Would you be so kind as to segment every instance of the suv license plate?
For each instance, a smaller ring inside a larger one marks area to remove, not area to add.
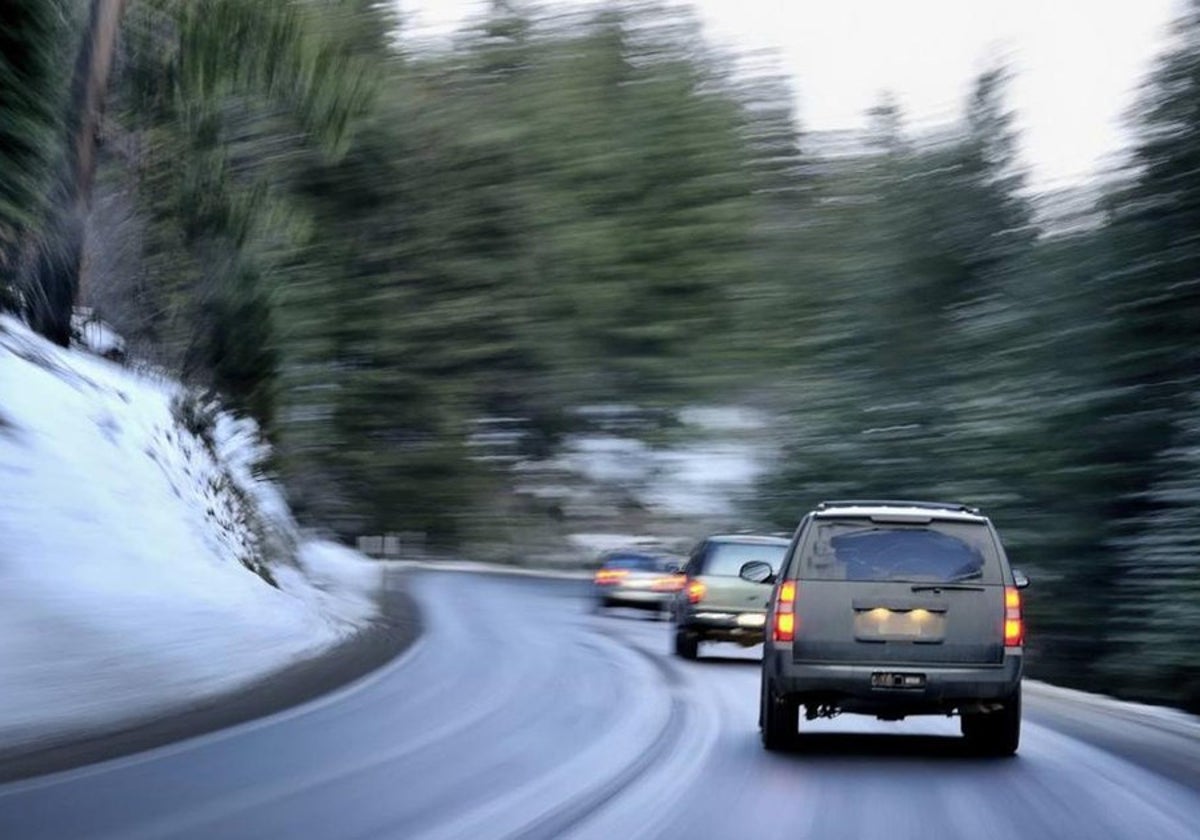
[[[924,688],[926,683],[926,675],[918,673],[873,672],[871,676],[871,686],[878,688]]]
[[[765,616],[760,613],[742,613],[737,618],[737,624],[742,627],[760,628],[765,625]]]

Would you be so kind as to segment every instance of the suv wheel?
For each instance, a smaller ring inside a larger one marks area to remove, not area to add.
[[[1021,725],[1021,693],[1019,687],[1017,692],[1006,702],[1001,710],[989,713],[961,716],[961,732],[977,750],[986,755],[997,756],[1010,756],[1016,753],[1019,746]]]
[[[794,748],[798,738],[798,719],[799,703],[793,698],[776,694],[769,681],[764,678],[761,694],[760,721],[762,744],[767,751],[781,751]]]
[[[674,651],[676,655],[684,659],[693,660],[697,659],[698,655],[698,637],[683,630],[676,630],[674,638]]]

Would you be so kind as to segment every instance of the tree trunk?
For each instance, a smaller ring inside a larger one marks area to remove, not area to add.
[[[27,302],[30,324],[45,336],[65,347],[70,341],[70,323],[72,308],[80,290],[84,228],[95,170],[96,148],[109,74],[114,60],[124,0],[92,0],[88,26],[81,40],[73,72],[67,124],[68,149],[49,219],[30,261]]]

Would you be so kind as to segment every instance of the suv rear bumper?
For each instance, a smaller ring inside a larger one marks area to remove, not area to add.
[[[846,711],[873,713],[901,712],[906,714],[941,713],[981,703],[1002,701],[1012,696],[1019,686],[1023,670],[1023,654],[1017,651],[1006,652],[1003,663],[995,665],[953,665],[945,666],[899,663],[859,664],[802,663],[791,661],[791,649],[767,651],[764,656],[764,672],[777,694],[795,697],[801,701],[834,705]],[[885,688],[872,686],[872,674],[923,674],[925,684],[918,688]]]

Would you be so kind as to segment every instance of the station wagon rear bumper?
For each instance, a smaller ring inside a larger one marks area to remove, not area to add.
[[[692,608],[680,611],[676,618],[680,630],[694,634],[706,641],[720,641],[733,642],[747,647],[762,643],[764,635],[765,610],[733,610],[714,607]]]

